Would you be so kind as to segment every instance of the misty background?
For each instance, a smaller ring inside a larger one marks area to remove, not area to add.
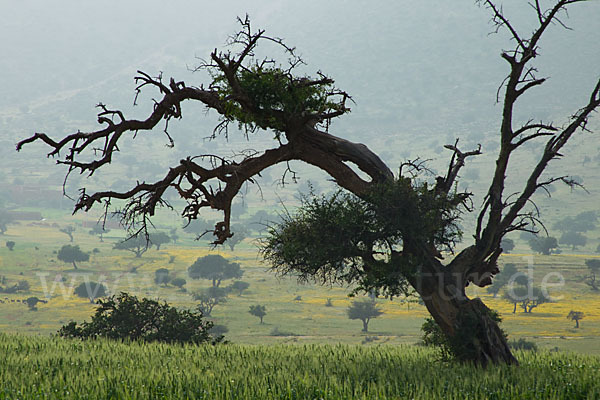
[[[269,35],[283,37],[289,46],[295,46],[307,64],[301,71],[314,75],[319,70],[336,80],[336,85],[353,96],[352,112],[333,123],[330,133],[367,144],[395,170],[404,159],[427,158],[433,171],[442,174],[451,153],[442,149],[459,137],[461,147],[468,151],[481,144],[484,155],[473,160],[463,172],[463,186],[479,196],[486,191],[497,149],[501,104],[496,102],[496,92],[509,69],[499,52],[514,46],[504,29],[494,35],[489,11],[470,0],[449,2],[440,0],[363,2],[357,1],[218,1],[106,1],[97,3],[68,0],[57,2],[0,0],[0,158],[0,201],[6,206],[17,206],[29,199],[9,197],[9,189],[15,185],[61,188],[65,170],[44,157],[48,149],[36,143],[16,154],[14,143],[37,132],[44,132],[56,139],[77,131],[97,130],[95,105],[102,102],[110,108],[123,110],[128,118],[146,119],[157,92],[144,91],[136,107],[132,107],[137,69],[199,86],[210,81],[205,72],[190,72],[216,48],[223,50],[227,37],[240,29],[235,17],[249,15],[254,29],[265,29]],[[551,77],[541,88],[534,89],[520,101],[517,119],[525,122],[530,118],[561,125],[586,101],[599,75],[600,55],[600,1],[580,7],[576,3],[562,19],[572,30],[553,25],[541,43],[539,60],[535,61],[540,77]],[[207,142],[217,117],[196,104],[186,103],[181,121],[172,121],[169,130],[176,147],[168,150],[162,124],[151,134],[142,132],[131,147],[123,147],[113,166],[89,179],[73,175],[66,192],[75,197],[79,187],[127,189],[138,179],[155,180],[185,156],[213,152],[226,155],[234,149],[274,147],[273,134],[261,131],[248,141],[240,134]],[[565,205],[580,202],[583,210],[598,196],[595,180],[600,151],[597,137],[584,133],[569,144],[567,161],[552,164],[549,173],[577,173],[591,193],[570,195],[568,188],[552,205],[542,202],[542,211],[553,217],[565,211]],[[525,36],[535,21],[534,11],[523,1],[502,1],[506,15]],[[281,170],[265,174],[262,190],[280,191],[278,199],[285,202],[296,198],[297,187],[282,188],[270,182],[280,177]],[[511,172],[518,178],[528,169],[541,144],[528,145]],[[331,188],[324,173],[295,164],[302,179],[318,182],[323,190]],[[581,158],[597,159],[594,166],[581,170]],[[73,207],[69,200],[56,200],[65,210]],[[258,192],[251,188],[246,194],[251,197]],[[596,118],[589,127],[600,126]]]

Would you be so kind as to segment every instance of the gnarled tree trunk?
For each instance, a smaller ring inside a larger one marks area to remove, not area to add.
[[[443,273],[413,283],[414,288],[422,298],[427,309],[442,331],[447,337],[450,349],[459,360],[472,362],[484,367],[490,364],[498,364],[502,363],[518,365],[518,362],[509,348],[505,334],[494,317],[493,313],[479,298],[469,299],[464,292],[464,280],[455,277],[451,278],[451,273]]]

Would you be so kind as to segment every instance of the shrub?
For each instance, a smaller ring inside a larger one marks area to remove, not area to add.
[[[212,322],[203,320],[202,313],[189,310],[180,310],[167,304],[144,298],[140,300],[136,297],[126,293],[122,293],[117,296],[112,296],[104,300],[99,300],[97,309],[90,322],[83,322],[80,326],[75,322],[71,322],[61,328],[58,332],[58,336],[70,338],[93,339],[99,337],[122,340],[126,339],[150,342],[185,343],[219,342],[221,338],[213,338],[209,333],[213,326]]]

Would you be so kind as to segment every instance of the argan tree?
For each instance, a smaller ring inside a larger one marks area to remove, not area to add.
[[[221,282],[224,280],[242,277],[243,271],[238,263],[231,262],[227,259],[217,254],[210,254],[206,256],[198,258],[188,269],[188,275],[193,279],[206,279],[212,281],[212,287],[219,287]]]
[[[49,155],[72,171],[93,175],[115,160],[116,151],[126,151],[126,141],[158,127],[172,145],[174,140],[167,130],[172,122],[183,117],[182,102],[197,102],[221,117],[211,136],[228,136],[232,125],[240,127],[249,139],[265,131],[273,136],[275,145],[267,150],[236,156],[193,154],[169,168],[161,179],[153,182],[140,182],[127,191],[107,190],[93,193],[82,188],[74,212],[124,200],[119,209],[123,224],[136,232],[144,231],[158,208],[172,205],[166,199],[173,193],[188,202],[181,214],[190,221],[197,219],[203,209],[221,210],[224,217],[213,226],[214,245],[224,244],[231,235],[231,204],[243,186],[270,167],[297,159],[324,171],[339,185],[340,191],[332,197],[316,197],[306,200],[300,210],[271,228],[262,252],[277,272],[319,281],[352,284],[359,290],[393,296],[416,291],[443,332],[462,341],[456,356],[483,365],[491,363],[516,363],[501,329],[481,300],[468,298],[464,290],[470,283],[484,288],[492,282],[502,250],[500,243],[507,233],[520,230],[538,231],[536,208],[530,203],[533,194],[560,180],[574,186],[575,182],[567,176],[544,176],[548,165],[565,154],[565,146],[576,133],[588,129],[588,118],[600,104],[600,82],[594,83],[585,103],[561,125],[517,118],[518,105],[526,100],[523,96],[546,82],[532,63],[539,55],[540,41],[549,28],[561,30],[567,7],[582,0],[555,0],[548,9],[538,1],[531,2],[533,23],[520,30],[492,0],[478,1],[490,11],[494,28],[511,36],[510,48],[500,53],[509,71],[498,92],[502,110],[497,157],[484,201],[479,209],[471,208],[470,194],[456,190],[459,173],[467,161],[481,153],[481,149],[462,149],[456,141],[445,146],[450,153],[447,171],[430,183],[422,176],[423,163],[404,163],[396,174],[368,147],[331,134],[332,120],[349,113],[349,94],[335,87],[333,79],[319,72],[311,77],[297,72],[302,62],[293,48],[260,30],[253,30],[248,19],[241,20],[242,29],[231,37],[226,51],[215,50],[196,70],[208,72],[208,83],[194,85],[141,72],[136,77],[138,93],[150,88],[158,92],[152,110],[145,119],[130,119],[121,111],[99,103],[98,131],[78,131],[56,140],[41,132],[17,143],[17,150],[30,143],[40,141],[50,146]],[[531,143],[541,150],[531,170],[523,175],[519,192],[504,190],[514,156]],[[463,212],[476,212],[476,227],[466,237],[471,242],[450,260],[441,260],[441,250],[453,250],[462,237],[456,221]],[[270,56],[264,59],[257,56],[257,46],[270,44]],[[277,63],[277,48],[285,54],[286,63]],[[457,354],[466,347],[470,352]]]
[[[600,291],[599,282],[598,284],[597,278],[600,273],[600,259],[589,259],[585,261],[585,263],[589,270],[590,274],[585,279],[585,283],[590,286],[593,291]]]
[[[580,328],[579,321],[584,318],[585,314],[581,311],[576,311],[572,310],[568,313],[567,318],[568,319],[576,322],[574,323],[576,324],[574,328]]]
[[[78,245],[63,245],[59,250],[57,254],[57,258],[62,261],[68,263],[72,263],[74,269],[78,269],[76,262],[89,261],[90,254],[82,251]]]
[[[134,253],[136,258],[140,258],[148,249],[151,244],[146,239],[143,235],[136,235],[126,239],[115,244],[113,248],[117,250],[125,250]]]
[[[108,291],[105,285],[101,283],[86,281],[77,286],[74,290],[74,294],[82,298],[86,298],[91,302],[89,303],[94,303],[97,298],[104,297],[108,295]]]
[[[368,325],[371,319],[376,318],[384,313],[378,307],[376,302],[371,300],[360,300],[358,301],[353,301],[347,310],[348,318],[353,320],[360,319],[363,324],[362,332],[368,332]]]
[[[260,320],[260,324],[263,324],[263,320],[264,316],[266,316],[267,312],[266,311],[266,306],[262,305],[251,305],[248,312],[252,315],[258,317]]]

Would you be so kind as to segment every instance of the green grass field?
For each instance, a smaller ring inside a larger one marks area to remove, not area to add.
[[[85,342],[44,337],[30,337],[0,334],[0,351],[4,356],[0,360],[0,399],[187,399],[427,399],[597,399],[600,395],[600,383],[597,372],[600,367],[600,358],[572,353],[516,353],[522,365],[518,367],[503,366],[484,370],[464,365],[441,363],[433,350],[410,346],[308,345],[224,345],[183,346],[111,342],[103,340]]]

